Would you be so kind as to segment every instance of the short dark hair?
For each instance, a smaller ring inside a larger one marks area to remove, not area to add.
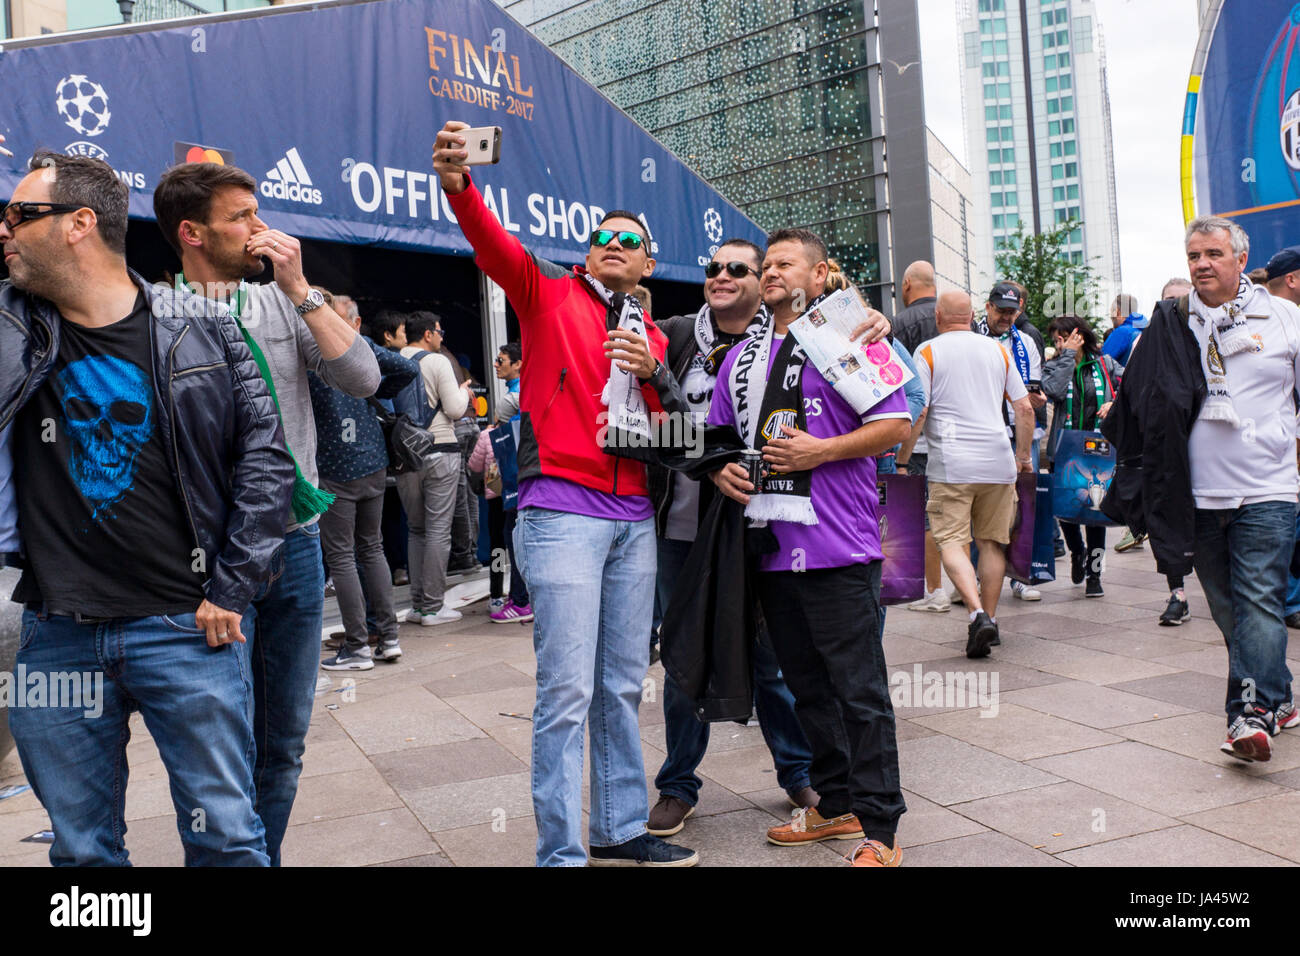
[[[729,246],[735,246],[744,247],[753,254],[756,264],[761,268],[764,256],[763,250],[755,243],[749,240],[741,238],[730,238],[725,240],[717,247],[720,249]]]
[[[179,256],[183,250],[178,236],[180,224],[186,220],[207,224],[210,216],[212,199],[218,189],[228,186],[235,186],[256,193],[256,181],[251,175],[237,167],[214,163],[183,163],[170,168],[161,176],[153,196],[153,205],[158,224],[165,238]]]
[[[89,208],[96,213],[97,229],[106,247],[117,254],[124,254],[128,215],[129,189],[104,160],[81,156],[70,156],[43,149],[35,152],[29,162],[29,171],[35,172],[48,168],[54,169],[54,178],[50,190],[51,202]]]
[[[821,238],[809,230],[801,228],[785,228],[769,233],[767,249],[780,242],[792,241],[800,243],[815,255],[814,262],[826,261],[829,257],[828,249]]]
[[[636,214],[628,210],[622,209],[616,209],[605,213],[598,224],[599,227],[611,219],[618,218],[627,219],[638,223],[641,227],[645,234],[645,238],[649,242],[653,241],[649,228]]]
[[[406,333],[408,344],[413,345],[423,339],[426,332],[432,331],[441,324],[441,317],[436,313],[429,311],[420,310],[411,312],[406,315]]]
[[[512,364],[519,363],[522,359],[522,349],[519,341],[512,340],[502,345],[498,350],[499,353],[505,354]]]
[[[371,338],[380,344],[384,344],[386,335],[391,336],[396,334],[398,329],[406,323],[406,315],[398,311],[384,308],[369,319],[367,325]]]
[[[1067,339],[1073,331],[1078,330],[1083,338],[1083,345],[1086,356],[1095,358],[1100,352],[1101,347],[1096,332],[1087,319],[1074,315],[1062,315],[1054,318],[1049,325],[1048,330],[1049,335],[1058,334]]]

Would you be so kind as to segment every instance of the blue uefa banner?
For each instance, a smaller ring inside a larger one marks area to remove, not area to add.
[[[1226,215],[1236,219],[1251,237],[1250,269],[1264,264],[1278,249],[1300,242],[1300,4],[1294,0],[1225,0],[1213,32],[1200,78],[1194,76],[1188,99],[1196,105],[1190,109],[1184,134],[1194,134],[1196,213]]]
[[[699,282],[700,269],[725,236],[763,241],[760,229],[490,0],[375,0],[237,18],[205,18],[149,30],[6,48],[0,55],[0,87],[6,94],[0,125],[16,158],[0,157],[0,197],[10,195],[35,147],[105,158],[129,185],[131,216],[153,219],[151,193],[164,169],[178,161],[204,159],[238,165],[258,179],[259,203],[281,229],[306,238],[469,255],[430,163],[435,132],[449,119],[503,128],[500,165],[475,168],[474,177],[494,214],[532,251],[555,262],[580,262],[589,233],[604,210],[623,207],[642,215],[655,240],[656,278]]]

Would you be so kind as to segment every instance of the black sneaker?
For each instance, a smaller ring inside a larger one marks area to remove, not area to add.
[[[1072,552],[1070,556],[1071,558],[1071,577],[1072,583],[1076,585],[1084,582],[1086,574],[1087,562],[1087,558],[1085,554]]]
[[[1164,626],[1178,626],[1190,618],[1190,609],[1187,601],[1179,599],[1176,594],[1171,593],[1169,601],[1165,610],[1159,618],[1159,625]]]
[[[690,849],[672,844],[647,833],[618,845],[605,847],[591,846],[589,854],[589,867],[638,866],[687,867],[696,865],[699,860],[698,853]]]
[[[992,638],[989,642],[989,647],[1001,646],[1000,633],[997,623],[993,621],[994,629],[994,634]]]
[[[1287,627],[1294,629],[1300,629],[1300,611],[1287,615],[1284,620]]]
[[[1053,545],[1054,555],[1055,558],[1060,558],[1066,556],[1067,550],[1063,540],[1058,539],[1055,540]]]
[[[973,659],[983,658],[988,655],[993,640],[997,635],[997,629],[986,612],[980,611],[968,627],[968,642],[966,648],[966,657]]]
[[[1088,575],[1086,582],[1085,595],[1086,598],[1098,598],[1104,596],[1104,592],[1099,575]]]

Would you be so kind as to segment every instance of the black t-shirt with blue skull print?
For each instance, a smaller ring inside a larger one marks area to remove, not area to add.
[[[35,606],[42,601],[53,611],[99,617],[136,617],[193,613],[202,601],[205,571],[177,490],[158,423],[158,393],[153,382],[148,307],[140,296],[131,315],[111,325],[92,329],[63,321],[59,353],[49,375],[14,421],[15,474],[20,524],[29,568],[14,597]]]

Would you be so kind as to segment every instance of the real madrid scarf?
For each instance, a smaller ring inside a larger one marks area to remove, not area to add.
[[[1248,334],[1247,311],[1253,309],[1255,315],[1267,316],[1271,314],[1267,291],[1253,284],[1244,274],[1240,279],[1237,295],[1232,300],[1217,307],[1205,306],[1194,289],[1189,296],[1189,313],[1198,320],[1192,331],[1196,334],[1207,387],[1207,396],[1198,415],[1198,420],[1226,422],[1238,428],[1240,421],[1229,390],[1224,359],[1228,356],[1253,349],[1255,344]]]
[[[321,490],[307,481],[286,441],[286,450],[294,461],[295,473],[291,504],[295,523],[304,524],[328,509],[336,498],[332,493]],[[248,300],[246,284],[241,280],[238,288],[229,301],[221,303],[227,307],[250,351],[275,405],[278,414],[280,414],[280,405],[271,373],[263,352],[242,321],[242,313]],[[202,297],[207,297],[201,289],[187,285],[183,273],[176,276],[176,289],[190,291]]]
[[[736,346],[740,351],[730,371],[728,386],[741,436],[749,448],[759,450],[766,444],[783,438],[782,425],[806,429],[801,377],[806,358],[794,335],[788,333],[780,344],[767,374],[774,336],[774,321],[768,320],[749,338]],[[811,497],[811,471],[788,473],[771,472],[763,481],[761,491],[751,496],[744,514],[760,525],[772,521],[785,521],[807,525],[818,524]]]
[[[710,307],[706,303],[697,314],[694,325],[694,335],[697,347],[697,351],[681,383],[692,412],[698,415],[707,414],[716,378],[723,361],[733,346],[758,330],[770,319],[770,311],[762,304],[745,331],[739,337],[719,332]]]
[[[644,459],[645,454],[627,453],[628,449],[648,449],[652,444],[648,407],[638,378],[632,373],[619,368],[616,361],[611,360],[609,377],[601,395],[601,402],[609,409],[604,436],[604,450],[611,455]],[[606,305],[606,331],[621,329],[647,339],[644,311],[640,303],[634,296],[621,292],[612,292],[590,273],[582,272],[582,276]]]

